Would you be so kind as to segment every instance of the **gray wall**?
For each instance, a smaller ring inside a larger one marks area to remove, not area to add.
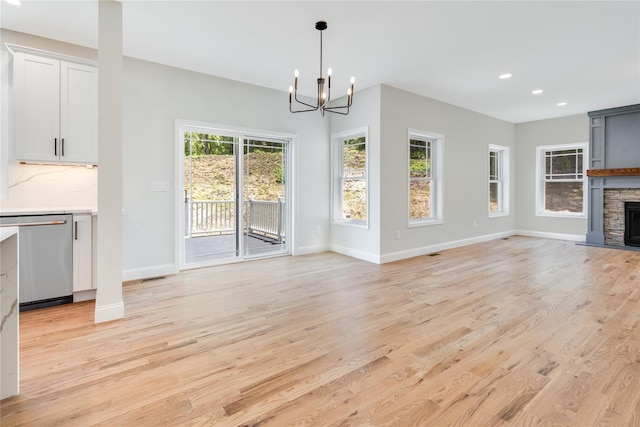
[[[123,80],[124,139],[123,144],[123,267],[126,278],[144,277],[175,268],[176,222],[175,213],[176,119],[294,134],[298,136],[293,147],[295,160],[294,213],[295,219],[293,248],[296,253],[321,251],[330,248],[377,262],[382,262],[494,237],[518,230],[535,233],[582,235],[586,234],[586,219],[536,217],[535,212],[535,146],[589,141],[587,114],[516,125],[384,85],[358,91],[350,115],[321,117],[319,113],[290,114],[286,107],[287,93],[125,57]],[[330,224],[330,133],[368,126],[370,149],[370,180],[369,229],[361,229]],[[413,228],[407,226],[407,128],[444,134],[444,224]],[[509,217],[488,217],[487,155],[489,143],[511,147],[511,204]],[[95,51],[23,34],[2,30],[3,40],[56,52],[95,59]],[[2,49],[2,173],[11,161],[6,49]],[[150,192],[150,181],[167,181],[173,185],[169,193]]]
[[[368,186],[369,208],[368,212],[369,228],[364,228],[341,224],[331,224],[331,249],[338,252],[354,256],[374,262],[378,262],[380,253],[380,188],[380,86],[359,91],[354,98],[354,103],[349,116],[331,115],[331,132],[335,133],[368,127]]]
[[[287,108],[288,93],[268,89],[130,58],[124,61],[124,223],[123,229],[124,249],[124,270],[131,277],[140,276],[150,268],[166,269],[173,265],[176,241],[175,224],[175,187],[168,193],[149,192],[150,181],[165,181],[174,183],[176,160],[175,119],[294,134],[298,136],[293,146],[296,165],[294,185],[295,248],[302,252],[327,249],[328,236],[329,162],[328,121],[317,114],[292,115]],[[316,233],[316,226],[321,226],[321,234]]]
[[[589,142],[589,122],[586,114],[520,124],[516,126],[517,153],[516,168],[517,177],[516,184],[516,208],[517,214],[516,229],[534,233],[548,233],[552,234],[581,236],[582,241],[587,231],[587,218],[569,218],[537,216],[535,203],[536,155],[536,147],[547,145]]]
[[[381,107],[382,124],[381,141],[381,235],[381,251],[384,259],[394,259],[428,252],[450,242],[469,243],[484,237],[514,230],[516,213],[512,205],[509,216],[489,218],[488,197],[488,148],[490,143],[510,147],[512,177],[515,178],[514,162],[516,149],[515,138],[515,125],[468,110],[387,86],[382,86]],[[444,135],[444,173],[443,224],[408,228],[408,156],[407,137],[409,128]],[[513,204],[514,185],[512,185],[510,198]],[[400,239],[396,239],[396,231],[400,234]]]

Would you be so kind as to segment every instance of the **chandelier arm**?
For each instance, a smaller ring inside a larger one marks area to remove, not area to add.
[[[297,98],[297,89],[294,94],[294,98],[297,103],[304,105],[308,107],[312,108],[312,110],[304,110],[307,111],[312,111],[317,110],[320,106],[319,98],[316,105],[315,106],[302,101]]]
[[[331,113],[343,115],[348,115],[349,111],[349,107],[347,106],[344,106],[340,107],[335,107],[327,108],[323,109],[323,116],[325,111]],[[348,110],[344,111],[345,112],[334,110],[337,108],[345,108]]]
[[[346,105],[329,107],[324,107],[325,110],[332,112],[336,112],[338,111],[333,111],[331,110],[336,110],[347,109],[347,113],[338,113],[341,114],[348,114],[348,110],[352,104],[353,99],[352,95],[348,97],[348,102]]]
[[[312,110],[306,110],[309,111],[313,111],[318,109],[319,107],[319,105],[315,105],[308,104],[304,102],[297,99],[297,95],[295,98],[294,96],[296,103],[307,106],[308,107],[312,108]]]
[[[343,106],[339,106],[327,107],[323,108],[328,111],[334,111],[348,109],[351,107],[349,105],[345,105]]]
[[[293,111],[292,106],[290,103],[290,112],[293,113],[310,112],[319,110],[317,109],[319,108],[314,108],[299,110],[294,110]]]

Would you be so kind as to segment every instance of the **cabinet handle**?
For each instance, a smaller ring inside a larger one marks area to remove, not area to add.
[[[61,138],[61,155],[64,156],[64,138]]]
[[[74,230],[75,236],[75,240],[78,240],[78,221],[75,221],[74,229],[76,230]]]
[[[54,156],[57,156],[57,138],[54,138]]]

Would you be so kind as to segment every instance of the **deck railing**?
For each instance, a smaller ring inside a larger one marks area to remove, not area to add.
[[[235,203],[232,201],[187,201],[185,204],[186,213],[185,217],[187,222],[186,227],[186,234],[190,237],[213,234],[223,234],[235,231]]]
[[[185,205],[185,234],[189,237],[231,233],[235,232],[236,214],[234,201],[194,201],[186,200]],[[280,242],[284,240],[286,227],[285,218],[284,199],[280,197],[277,201],[265,201],[249,199],[244,201],[242,214],[244,227],[243,232],[250,235]]]

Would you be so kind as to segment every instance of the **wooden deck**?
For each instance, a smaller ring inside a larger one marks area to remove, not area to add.
[[[158,280],[127,284],[124,288],[126,319],[94,326],[92,302],[21,313],[21,396],[1,401],[1,425],[128,426],[342,425],[393,426],[545,426],[640,425],[640,252],[575,245],[571,242],[512,237],[379,266],[333,253],[274,258],[195,270]]]
[[[187,264],[215,260],[223,260],[231,258],[235,258],[236,234],[219,234],[217,235],[203,236],[193,237],[185,239],[185,261]],[[250,255],[254,256],[267,255],[279,252],[284,250],[284,244],[271,241],[268,239],[261,239],[245,235],[242,235],[246,249]]]

